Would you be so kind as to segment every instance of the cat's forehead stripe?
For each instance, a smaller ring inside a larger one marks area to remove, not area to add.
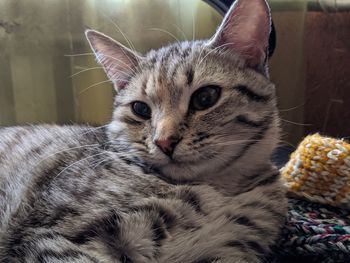
[[[186,73],[187,77],[187,85],[190,86],[192,84],[194,76],[194,71],[192,67],[190,67],[187,71]]]
[[[142,93],[145,94],[156,104],[167,101],[170,105],[174,105],[178,104],[183,92],[183,88],[187,88],[193,82],[194,72],[193,68],[189,66],[190,62],[186,60],[192,53],[193,49],[193,44],[187,43],[183,43],[181,44],[176,44],[162,49],[157,52],[150,52],[148,59],[150,63],[147,63],[150,67],[146,75],[147,80],[143,86],[142,84]],[[152,63],[155,59],[156,61]]]

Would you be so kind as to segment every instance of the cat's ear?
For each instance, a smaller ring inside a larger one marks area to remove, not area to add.
[[[119,90],[125,87],[130,77],[133,73],[139,62],[142,59],[140,55],[126,47],[121,44],[113,39],[97,31],[93,30],[86,30],[85,33],[87,39],[98,61],[102,66],[104,70],[109,78],[114,84],[116,89]]]
[[[236,0],[226,15],[216,33],[210,41],[209,44],[218,48],[221,46],[225,49],[230,49],[240,54],[245,60],[247,66],[256,69],[260,69],[264,68],[265,61],[267,57],[270,29],[271,31],[271,16],[269,6],[265,0]]]

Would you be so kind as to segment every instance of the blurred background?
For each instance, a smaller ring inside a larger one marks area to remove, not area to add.
[[[110,120],[114,92],[102,69],[97,65],[85,38],[84,31],[87,27],[96,29],[141,52],[162,46],[174,41],[209,38],[220,23],[227,6],[233,1],[171,0],[0,0],[0,126],[29,123],[53,123],[64,124],[77,123],[104,124]],[[307,1],[299,0],[269,0],[277,36],[277,46],[270,62],[271,79],[276,84],[279,108],[282,116],[283,140],[286,145],[292,146],[298,143],[304,135],[313,132],[339,137],[346,137],[350,135],[350,1],[342,0]]]

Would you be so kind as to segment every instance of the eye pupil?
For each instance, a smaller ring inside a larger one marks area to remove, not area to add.
[[[132,103],[132,109],[135,115],[136,115],[145,119],[150,119],[151,117],[151,110],[149,106],[146,103],[138,101],[136,101]]]
[[[195,110],[204,110],[213,106],[218,100],[220,96],[221,88],[217,86],[211,85],[210,86],[206,86],[201,88],[194,92],[191,98],[191,102],[190,107]]]
[[[200,101],[201,105],[209,105],[211,101],[211,98],[209,93],[205,92],[205,93],[203,92],[200,97]]]

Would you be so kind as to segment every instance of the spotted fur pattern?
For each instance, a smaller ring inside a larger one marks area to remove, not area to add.
[[[0,128],[0,262],[108,263],[171,262],[207,263],[212,262],[262,262],[276,240],[285,212],[285,198],[279,180],[279,173],[270,161],[270,156],[278,141],[278,119],[274,86],[268,79],[262,65],[254,68],[246,63],[247,58],[232,50],[211,45],[217,38],[207,41],[176,43],[149,53],[143,57],[135,54],[127,59],[120,57],[132,72],[128,72],[124,66],[103,59],[110,57],[98,49],[98,43],[92,44],[98,58],[118,90],[112,121],[107,127],[69,126],[62,127],[51,125]],[[222,91],[219,101],[212,107],[203,111],[191,111],[188,106],[191,96],[196,89],[209,84],[220,86]],[[175,135],[182,138],[170,159],[154,144],[154,139]],[[145,120],[135,115],[129,106],[132,101],[144,101],[152,108],[152,119]],[[261,0],[241,1],[240,11],[244,13],[244,3],[254,3],[260,8],[267,3]],[[92,31],[89,38],[98,37],[106,43],[112,43],[103,34]],[[235,8],[233,6],[219,32],[225,31]],[[118,73],[124,70],[122,79]]]

